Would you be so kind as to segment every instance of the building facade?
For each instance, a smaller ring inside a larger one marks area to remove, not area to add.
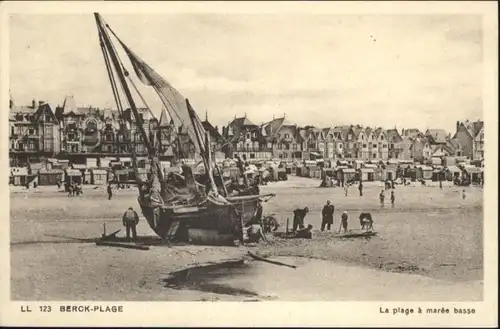
[[[12,99],[9,105],[9,155],[12,165],[22,165],[31,162],[38,161],[43,158],[53,157],[60,152],[61,144],[59,130],[59,123],[52,110],[49,104],[42,101],[37,102],[33,100],[31,106],[17,106]]]

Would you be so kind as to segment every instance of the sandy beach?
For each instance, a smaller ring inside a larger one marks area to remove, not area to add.
[[[314,226],[312,240],[286,240],[270,236],[271,246],[263,243],[256,246],[234,247],[187,246],[152,246],[149,251],[103,247],[79,240],[97,238],[102,234],[104,222],[108,233],[121,228],[121,216],[128,206],[137,207],[135,189],[116,191],[112,200],[108,200],[105,189],[86,186],[82,197],[69,197],[55,187],[40,187],[37,191],[11,187],[11,299],[16,300],[262,300],[272,299],[295,300],[482,300],[483,260],[483,189],[467,186],[465,201],[461,196],[462,188],[451,186],[420,186],[396,187],[396,204],[392,208],[388,202],[381,208],[378,199],[381,183],[366,183],[362,198],[353,186],[346,197],[342,188],[318,188],[319,180],[290,176],[288,181],[267,184],[261,188],[261,193],[275,193],[276,197],[264,205],[264,213],[275,213],[285,231],[287,217],[291,222],[293,209],[307,206],[311,210],[305,220]],[[183,287],[169,287],[164,280],[170,272],[204,263],[215,263],[242,258],[249,250],[259,255],[298,265],[297,270],[258,262],[246,262],[242,268],[225,270],[212,278],[208,272],[205,277],[213,281]],[[370,211],[373,215],[378,236],[368,239],[337,239],[329,232],[317,232],[321,222],[320,210],[328,198],[336,207],[333,230],[338,230],[340,213],[346,209],[350,215],[349,227],[359,228],[357,217],[361,211]],[[140,236],[154,236],[143,217],[137,229]]]

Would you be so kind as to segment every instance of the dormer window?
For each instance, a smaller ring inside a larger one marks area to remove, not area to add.
[[[290,138],[290,136],[287,132],[285,135],[284,133],[284,138]]]

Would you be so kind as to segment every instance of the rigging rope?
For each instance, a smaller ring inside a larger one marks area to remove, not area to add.
[[[192,122],[186,123],[175,110],[176,106],[172,105],[169,99],[163,96],[159,91],[162,87],[157,80],[151,79],[148,75],[148,79],[151,83],[153,88],[156,92],[165,106],[168,108],[167,103],[173,111],[179,122],[181,122],[181,127],[185,127],[185,130],[192,126],[192,129],[197,129]],[[112,34],[123,47],[128,51],[128,48],[115,33],[110,26],[106,23],[105,25]],[[123,68],[123,64],[117,53],[118,59]],[[174,88],[169,86],[170,90]],[[127,70],[124,68],[125,72]]]

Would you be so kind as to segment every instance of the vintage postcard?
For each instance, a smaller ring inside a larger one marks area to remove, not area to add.
[[[88,326],[498,326],[497,267],[498,30],[496,2],[12,2],[0,4],[1,39],[2,197],[0,325]]]

